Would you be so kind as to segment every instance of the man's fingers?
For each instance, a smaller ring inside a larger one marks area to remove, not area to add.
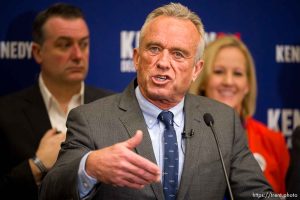
[[[126,147],[132,150],[140,144],[142,140],[143,136],[143,132],[139,130],[137,130],[136,134],[131,138],[126,141],[125,142]]]
[[[128,161],[135,166],[142,169],[155,175],[159,175],[160,174],[160,170],[158,166],[152,162],[145,158],[133,152],[132,152],[134,155],[130,156],[128,156]],[[136,155],[137,156],[133,156],[135,155]]]
[[[130,178],[135,182],[139,184],[144,184],[142,185],[148,184],[154,182],[156,182],[160,180],[160,176],[159,169],[154,163],[150,163],[153,164],[155,166],[153,172],[149,171],[145,169],[132,164],[133,163],[128,162],[125,167],[128,173],[126,173],[131,175],[128,175],[128,178]],[[158,174],[157,172],[156,170],[158,170]]]
[[[135,174],[128,172],[130,173],[126,173],[126,176],[123,178],[127,181],[131,183],[133,183],[139,185],[146,185],[151,183],[150,181],[146,180],[142,177],[136,176]]]
[[[135,175],[140,177],[144,176],[143,179],[149,182],[155,182],[160,180],[160,170],[158,166],[156,164],[141,156],[132,151],[129,151],[126,157],[127,161],[132,165],[128,169],[131,173]],[[124,142],[125,146],[129,149],[132,150],[140,144],[143,138],[143,133],[141,130],[137,130],[136,134],[131,138]]]
[[[139,145],[143,139],[143,135],[142,131],[137,131],[135,135],[131,138],[125,141],[103,149],[101,150],[95,151],[95,155],[92,160],[93,152],[88,156],[87,163],[102,163],[96,166],[98,173],[94,174],[89,174],[105,183],[111,184],[117,186],[124,186],[139,189],[144,187],[144,186],[160,180],[160,170],[158,166],[154,163],[143,157],[134,152],[133,149]],[[86,168],[88,175],[90,171],[88,167]]]
[[[57,129],[53,128],[48,130],[47,131],[44,135],[43,137],[48,138],[54,136],[52,135],[56,135],[56,130]]]
[[[50,129],[45,133],[48,135],[52,135],[56,134],[56,129],[54,128]]]

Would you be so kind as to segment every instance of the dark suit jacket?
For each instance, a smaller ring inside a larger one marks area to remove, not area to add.
[[[211,113],[215,121],[215,128],[220,141],[220,145],[224,156],[225,164],[229,174],[234,194],[237,199],[251,199],[254,193],[262,194],[272,190],[266,182],[260,168],[247,147],[247,142],[239,118],[232,108],[203,97],[187,95],[185,101],[184,109],[185,115],[185,130],[188,132],[193,129],[195,133],[193,137],[186,139],[185,159],[177,200],[223,200],[226,188],[226,184],[216,144],[210,128],[206,126],[203,120],[204,113]],[[71,111],[67,122],[68,132],[66,141],[62,146],[58,160],[55,165],[45,178],[42,184],[40,196],[40,200],[78,199],[77,180],[77,174],[80,161],[83,155],[89,151],[103,148],[128,139],[133,136],[138,129],[142,130],[144,134],[142,143],[135,149],[137,153],[155,163],[156,161],[152,147],[151,140],[140,108],[134,93],[134,84],[133,83],[122,93],[98,100],[90,104],[81,106]],[[163,191],[161,183],[154,183],[140,190],[131,189],[124,187],[115,187],[100,182],[90,196],[94,199],[109,200],[163,200]]]
[[[294,193],[298,195],[298,198],[300,198],[300,126],[298,126],[294,131],[292,135],[292,144],[291,155],[290,164],[287,176],[287,192],[291,194],[292,193]],[[291,197],[287,199],[296,199]]]
[[[51,124],[38,84],[37,84],[29,88],[13,94],[6,96],[0,98],[0,157],[1,161],[0,170],[1,175],[0,186],[1,196],[11,197],[8,199],[29,199],[33,200],[38,198],[38,190],[29,166],[28,159],[34,155],[38,147],[39,142],[45,132],[51,128]],[[106,96],[111,93],[107,91],[97,89],[86,86],[84,96],[85,103],[88,103],[99,98]]]

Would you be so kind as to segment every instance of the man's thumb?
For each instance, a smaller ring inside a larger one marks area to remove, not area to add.
[[[138,146],[141,142],[143,138],[143,132],[141,130],[137,130],[134,136],[128,140],[126,142],[127,146],[129,149],[133,149]]]

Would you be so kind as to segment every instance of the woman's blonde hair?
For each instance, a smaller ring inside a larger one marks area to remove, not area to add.
[[[245,57],[246,61],[246,69],[247,79],[249,87],[249,91],[244,98],[242,102],[242,109],[240,114],[243,120],[248,116],[252,116],[255,112],[256,106],[257,86],[254,62],[249,50],[246,46],[241,40],[234,36],[229,35],[227,36],[223,36],[210,43],[206,48],[204,54],[204,67],[198,78],[192,84],[190,89],[190,93],[198,95],[204,95],[205,97],[205,92],[208,80],[213,72],[213,66],[217,55],[220,50],[227,47],[236,47],[242,52]]]

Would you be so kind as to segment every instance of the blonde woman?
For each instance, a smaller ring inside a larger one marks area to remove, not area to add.
[[[284,139],[282,134],[269,129],[262,123],[254,119],[253,115],[255,111],[257,91],[255,69],[254,63],[251,55],[245,44],[240,40],[234,36],[224,36],[209,44],[206,49],[204,55],[204,68],[198,79],[192,85],[189,92],[199,95],[203,95],[222,102],[234,108],[239,113],[248,137],[249,147],[260,166],[270,184],[276,193],[286,193],[285,182],[285,178],[289,162],[289,153]]]

